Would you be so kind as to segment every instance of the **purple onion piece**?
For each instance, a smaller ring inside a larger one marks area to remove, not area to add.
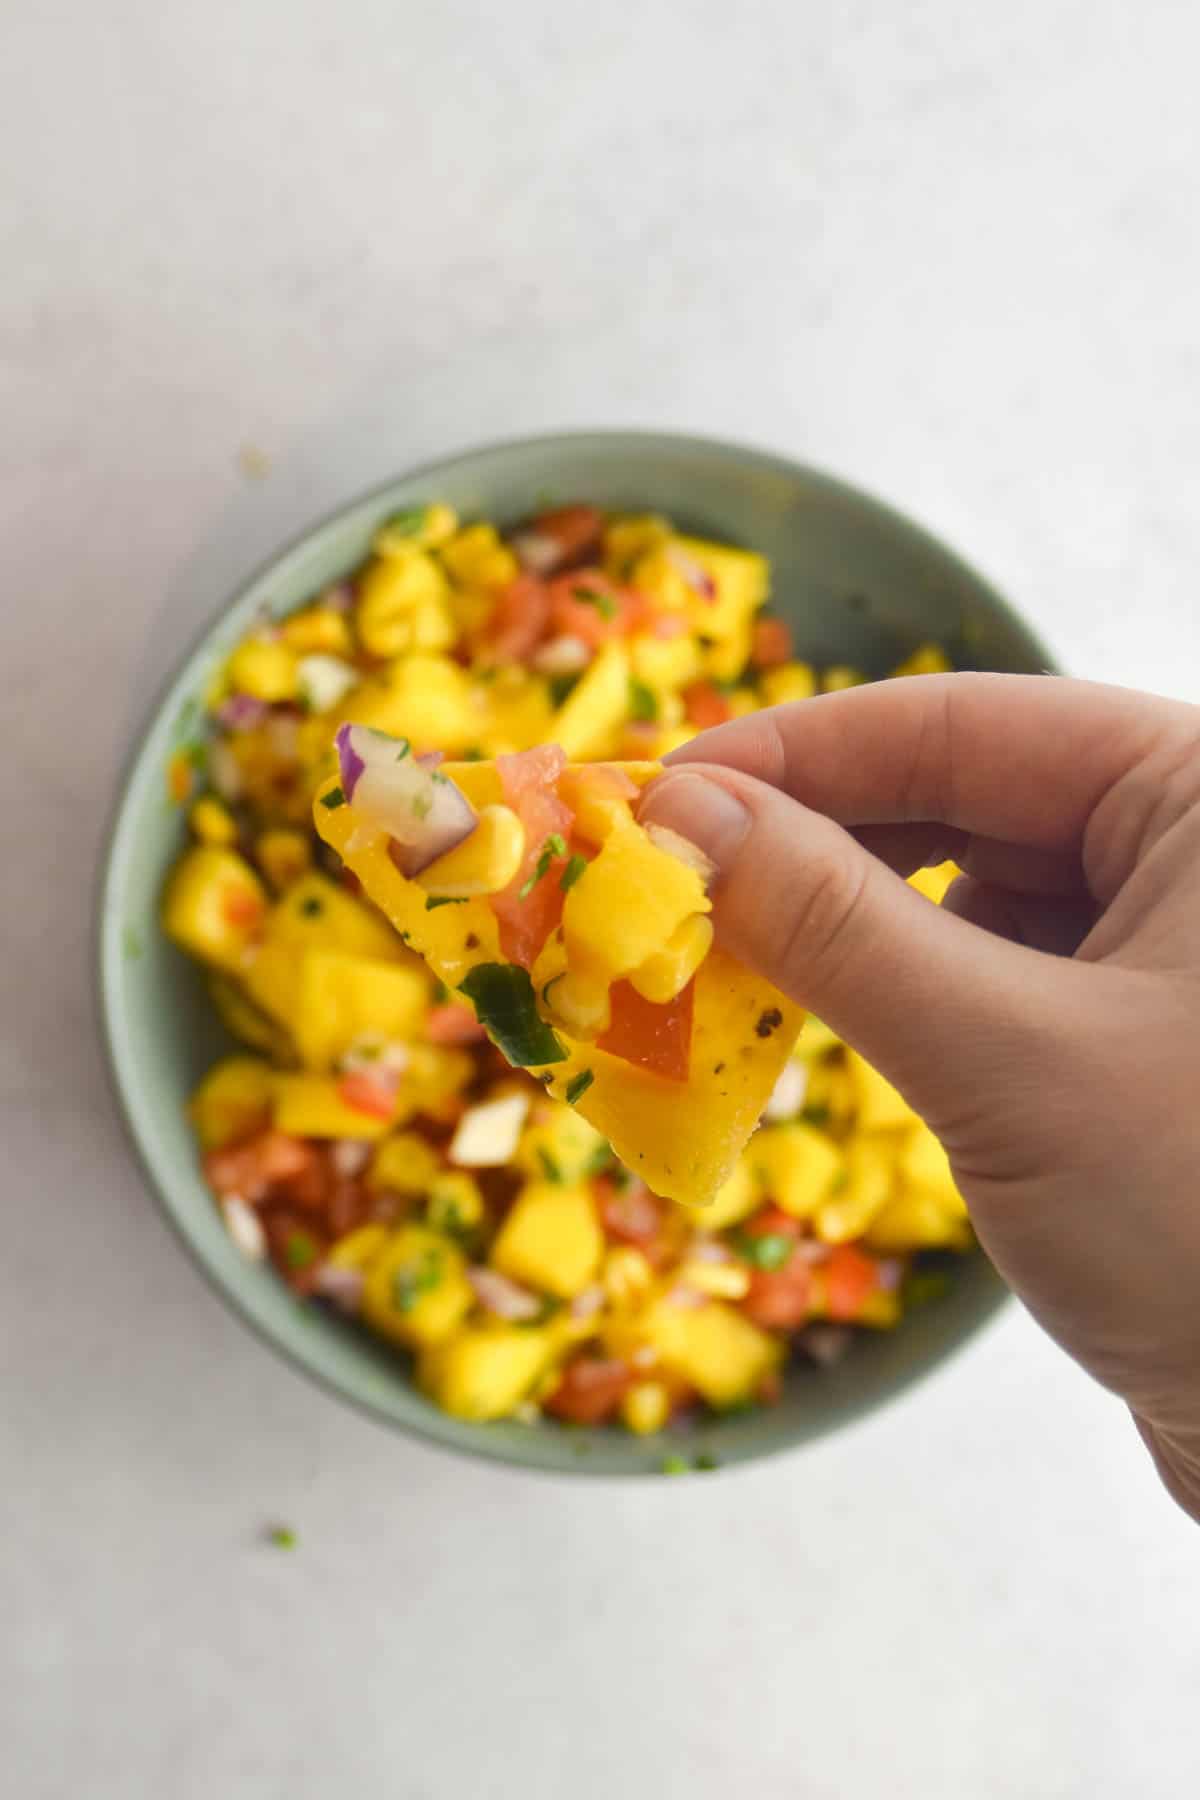
[[[263,701],[246,694],[234,694],[220,704],[214,714],[215,720],[222,728],[230,730],[250,730],[260,725],[267,715],[269,709]]]
[[[413,755],[407,741],[358,725],[345,724],[338,731],[336,741],[341,781],[346,799],[354,804],[358,816],[355,822],[367,830],[388,836],[390,857],[401,873],[410,879],[470,836],[479,821],[473,808],[459,788],[436,769],[440,754]]]
[[[365,759],[359,754],[352,740],[354,727],[344,723],[336,734],[335,743],[338,756],[341,784],[347,801],[352,801],[359,781],[366,767]]]

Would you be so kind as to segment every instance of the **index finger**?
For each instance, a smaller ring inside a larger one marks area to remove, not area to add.
[[[930,822],[1016,844],[1058,851],[1078,850],[1089,818],[1107,791],[1165,740],[1197,734],[1200,709],[1109,686],[1053,677],[963,673],[883,681],[751,714],[702,734],[667,757],[668,763],[710,762],[746,771],[847,827]]]

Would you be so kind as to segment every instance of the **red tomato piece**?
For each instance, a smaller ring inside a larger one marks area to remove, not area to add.
[[[501,948],[508,959],[529,969],[552,930],[559,924],[565,897],[559,883],[567,858],[555,857],[525,895],[521,891],[536,873],[547,839],[556,834],[567,841],[575,815],[554,789],[567,759],[559,746],[548,745],[495,759],[506,803],[519,815],[525,830],[525,849],[520,868],[508,887],[492,897],[490,904],[499,921]]]
[[[622,1243],[642,1248],[652,1244],[657,1237],[663,1224],[664,1212],[663,1202],[641,1183],[634,1181],[621,1185],[609,1177],[604,1177],[595,1184],[600,1218],[606,1234]]]
[[[390,1119],[395,1109],[395,1090],[361,1069],[342,1075],[338,1083],[338,1096],[347,1107],[373,1118]]]
[[[755,622],[752,631],[750,662],[755,669],[765,670],[787,663],[793,657],[793,643],[790,628],[784,620],[773,617],[759,617]]]
[[[595,649],[616,636],[627,635],[639,627],[645,608],[641,597],[632,591],[621,587],[600,570],[586,568],[558,577],[551,585],[552,620],[556,633],[577,638]]]
[[[791,1329],[803,1323],[808,1316],[812,1284],[811,1268],[805,1259],[793,1253],[782,1267],[772,1270],[752,1269],[749,1289],[741,1304],[742,1310],[755,1323],[767,1329]]]
[[[796,1241],[805,1233],[803,1223],[772,1202],[768,1202],[736,1228],[740,1235],[753,1238],[769,1236],[781,1236]]]
[[[604,528],[604,515],[593,506],[574,504],[545,511],[534,517],[524,529],[539,538],[552,540],[558,550],[552,572],[556,573],[573,565],[579,565],[593,558],[601,548]]]
[[[328,1192],[325,1207],[325,1221],[332,1238],[337,1239],[369,1221],[373,1211],[373,1200],[360,1178],[340,1176],[333,1179]]]
[[[426,1015],[425,1036],[431,1044],[446,1046],[460,1046],[486,1041],[486,1032],[470,1006],[460,1002],[450,1002],[432,1007]]]
[[[625,1361],[584,1356],[570,1363],[564,1370],[558,1385],[545,1402],[545,1409],[558,1418],[581,1424],[599,1424],[609,1419],[616,1413],[624,1396],[634,1379],[634,1372]]]
[[[521,574],[498,595],[485,630],[487,649],[493,660],[508,662],[525,662],[546,634],[550,623],[551,611],[550,593],[545,583],[533,574]]]
[[[858,1317],[866,1300],[875,1292],[878,1286],[878,1269],[876,1260],[853,1244],[846,1243],[834,1246],[820,1270],[825,1290],[829,1318],[835,1321],[849,1323]]]
[[[694,1007],[694,981],[689,983],[674,1000],[662,1006],[645,1000],[628,981],[617,981],[610,990],[611,1020],[609,1030],[597,1040],[600,1049],[673,1080],[684,1081],[688,1078]]]
[[[711,681],[699,680],[682,689],[682,698],[687,720],[699,729],[707,729],[725,722],[733,716],[727,697]]]
[[[316,1154],[312,1146],[304,1140],[269,1128],[240,1144],[209,1152],[203,1159],[204,1176],[218,1194],[237,1196],[252,1203],[262,1199],[273,1185],[301,1175],[309,1166]]]

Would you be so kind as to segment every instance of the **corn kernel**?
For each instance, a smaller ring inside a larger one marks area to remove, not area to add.
[[[498,893],[512,881],[519,869],[525,848],[525,834],[521,819],[505,805],[490,805],[483,808],[473,831],[463,842],[434,861],[416,878],[425,891],[434,897],[463,898]]]
[[[634,989],[652,1004],[667,1004],[683,991],[706,957],[713,941],[714,929],[710,918],[704,915],[693,915],[678,927],[662,950],[647,959],[629,978]]]
[[[670,1409],[670,1396],[667,1387],[662,1382],[646,1381],[636,1384],[628,1390],[621,1404],[622,1421],[630,1431],[642,1436],[651,1435],[661,1430],[668,1420]]]
[[[192,808],[189,817],[189,825],[194,835],[202,842],[209,845],[228,846],[237,842],[238,828],[232,815],[221,801],[210,795],[198,800]]]
[[[298,679],[295,654],[287,644],[280,640],[252,637],[239,646],[232,655],[227,666],[228,679],[233,690],[270,704],[291,700],[296,696]]]
[[[483,589],[493,592],[506,586],[518,577],[520,570],[515,554],[500,541],[494,526],[480,523],[458,531],[439,547],[441,562],[458,588]]]
[[[689,1261],[681,1265],[679,1273],[682,1281],[689,1287],[712,1298],[736,1300],[744,1297],[750,1289],[750,1271],[740,1263],[718,1263],[699,1261]]]

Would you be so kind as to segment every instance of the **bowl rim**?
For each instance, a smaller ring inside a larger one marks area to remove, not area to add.
[[[730,439],[679,431],[616,427],[532,433],[475,444],[413,465],[336,504],[264,558],[220,600],[177,657],[147,703],[116,771],[92,882],[93,999],[107,1080],[123,1132],[158,1212],[210,1288],[246,1329],[300,1374],[377,1425],[435,1448],[516,1473],[612,1480],[638,1480],[662,1475],[662,1461],[619,1468],[594,1466],[582,1455],[567,1462],[537,1454],[541,1430],[531,1431],[522,1455],[478,1426],[431,1411],[429,1419],[401,1419],[326,1370],[318,1346],[309,1352],[284,1341],[225,1280],[189,1231],[169,1196],[170,1178],[156,1164],[140,1128],[122,1063],[118,958],[106,926],[113,911],[128,842],[132,836],[131,789],[157,722],[186,688],[194,661],[202,656],[213,633],[243,599],[304,548],[351,514],[382,500],[396,488],[430,480],[471,459],[531,451],[610,449],[634,439],[642,451],[695,451],[782,474],[867,509],[939,559],[1030,641],[1048,674],[1058,671],[1036,631],[986,577],[940,537],[873,492],[799,459]],[[1012,1297],[998,1279],[994,1291],[982,1294],[971,1314],[933,1351],[881,1375],[868,1393],[851,1396],[842,1412],[748,1449],[727,1451],[719,1460],[722,1471],[788,1454],[859,1422],[909,1388],[937,1373],[955,1352],[991,1324]],[[665,1455],[684,1442],[699,1447],[703,1426],[683,1439],[657,1440]],[[398,1370],[410,1388],[411,1376]]]

